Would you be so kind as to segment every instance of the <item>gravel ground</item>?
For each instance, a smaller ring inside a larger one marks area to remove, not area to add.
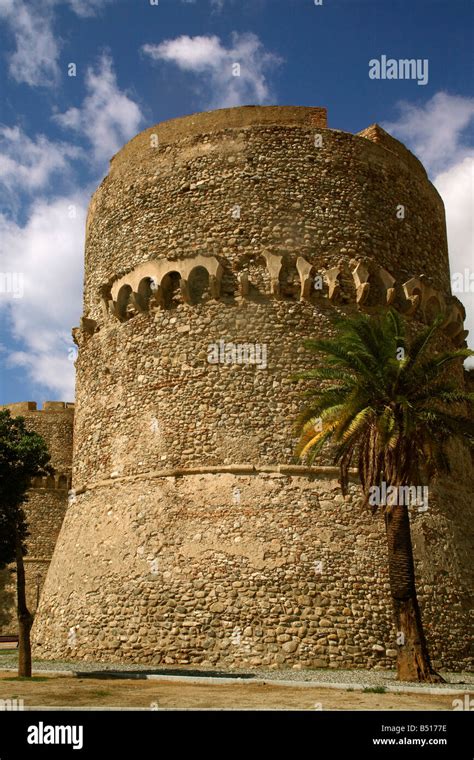
[[[100,663],[81,661],[47,661],[33,660],[33,671],[104,672],[146,672],[150,674],[202,677],[231,677],[251,679],[280,680],[300,682],[305,681],[333,684],[354,684],[369,688],[378,686],[399,685],[405,683],[413,687],[414,683],[396,681],[396,672],[392,670],[334,669],[288,669],[268,670],[263,668],[222,670],[206,667],[182,665],[178,666]],[[416,684],[417,687],[440,688],[461,684],[474,688],[474,672],[450,672],[440,671],[446,684]],[[0,669],[4,668],[15,667],[17,658],[16,651],[1,650],[0,655]]]

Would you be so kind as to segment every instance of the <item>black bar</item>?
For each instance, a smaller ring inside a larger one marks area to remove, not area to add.
[[[428,711],[424,712],[392,711],[375,712],[365,711],[247,711],[161,710],[139,711],[21,711],[0,713],[0,760],[16,760],[23,757],[76,758],[110,757],[138,759],[148,754],[154,759],[172,755],[181,758],[184,752],[192,753],[192,757],[246,758],[260,756],[266,760],[272,751],[281,758],[283,749],[293,759],[304,752],[304,758],[323,758],[323,752],[331,752],[334,759],[360,757],[445,758],[456,760],[472,760],[473,715],[470,711]],[[64,731],[64,738],[76,743],[77,750],[70,744],[28,744],[28,735],[32,739],[62,738],[50,726],[83,727],[82,745],[80,749],[80,734]]]

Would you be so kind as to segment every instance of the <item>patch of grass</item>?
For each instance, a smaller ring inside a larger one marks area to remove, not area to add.
[[[53,680],[50,677],[40,676],[23,677],[15,676],[9,677],[4,677],[0,679],[0,680],[5,681],[10,681],[31,682],[37,682]]]
[[[367,687],[363,689],[363,693],[380,693],[378,694],[386,693],[386,688],[383,686],[376,686],[374,687]]]
[[[88,698],[101,698],[111,696],[112,692],[108,690],[98,690],[96,691],[88,692],[87,695]]]

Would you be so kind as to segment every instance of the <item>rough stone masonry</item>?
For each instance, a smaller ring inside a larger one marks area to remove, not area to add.
[[[382,517],[362,511],[355,475],[349,495],[343,498],[331,460],[322,456],[311,468],[294,461],[294,422],[303,402],[304,385],[291,383],[291,376],[314,361],[302,346],[303,338],[333,335],[333,314],[376,313],[392,304],[415,326],[444,311],[445,345],[465,345],[464,306],[451,293],[443,202],[417,158],[375,124],[357,135],[327,128],[325,109],[296,107],[243,107],[193,115],[160,124],[137,135],[112,159],[109,173],[92,198],[87,221],[83,318],[73,334],[78,347],[72,493],[32,629],[36,657],[153,663],[285,667],[391,667],[396,655],[396,636],[391,615]],[[428,639],[436,665],[453,669],[469,667],[472,531],[472,461],[462,448],[453,452],[454,477],[431,486],[429,510],[412,513],[418,587]],[[209,352],[221,344],[265,346],[266,363],[209,360]]]
[[[22,416],[25,420],[27,427],[41,435],[47,443],[54,475],[34,479],[28,493],[28,500],[24,505],[29,531],[27,542],[28,553],[24,558],[28,609],[34,614],[37,608],[41,592],[67,506],[68,492],[71,486],[72,450],[74,404],[61,402],[45,401],[42,409],[38,409],[36,402],[22,402],[1,406],[0,409],[8,409],[12,416]],[[1,572],[3,576],[0,593],[0,635],[17,635],[16,604],[16,569],[14,565]]]

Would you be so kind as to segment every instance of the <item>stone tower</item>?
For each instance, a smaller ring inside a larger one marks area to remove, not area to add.
[[[390,605],[382,519],[361,512],[355,481],[347,498],[340,495],[337,470],[323,458],[313,468],[295,464],[293,427],[303,396],[290,377],[312,361],[301,345],[304,338],[331,334],[331,315],[362,309],[370,313],[391,304],[413,320],[426,320],[446,310],[445,339],[461,346],[465,339],[463,306],[451,294],[443,203],[418,159],[376,125],[356,135],[327,128],[325,108],[251,106],[198,114],[162,123],[137,135],[112,159],[109,173],[92,198],[87,221],[84,315],[74,334],[78,346],[73,491],[34,626],[35,653],[42,656],[114,661],[284,666],[390,666],[396,653]],[[467,529],[471,507],[466,471],[470,463],[461,451],[456,481],[444,486],[446,494],[456,487],[458,514],[434,495],[429,513],[413,515],[419,589],[432,651],[445,668],[467,666]]]
[[[8,409],[13,417],[22,416],[25,420],[27,428],[41,435],[47,444],[55,474],[48,477],[34,479],[28,494],[28,500],[24,505],[29,531],[27,542],[28,552],[24,560],[25,568],[27,601],[29,610],[34,613],[38,605],[40,596],[68,502],[68,491],[71,487],[73,418],[74,414],[74,404],[54,401],[45,401],[42,409],[37,409],[37,402],[22,402],[1,406],[0,409]],[[11,581],[0,595],[0,605],[1,617],[4,621],[0,628],[1,635],[13,634],[17,632],[16,606],[15,602],[16,584],[15,567]]]

